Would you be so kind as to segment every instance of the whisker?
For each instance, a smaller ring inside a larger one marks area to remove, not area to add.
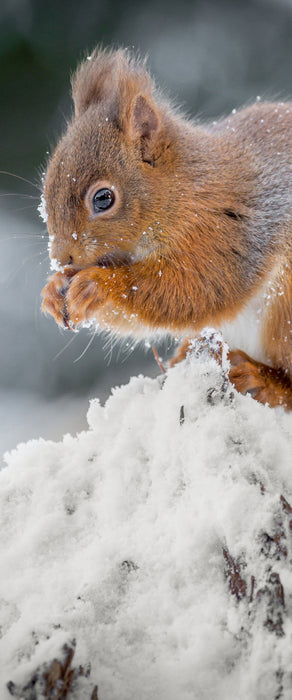
[[[0,197],[6,197],[13,196],[17,197],[28,198],[33,199],[39,201],[39,196],[27,194],[25,193],[19,193],[15,192],[15,193],[8,192],[6,193],[2,193],[1,192]]]
[[[26,245],[30,245],[33,243],[40,245],[46,245],[47,243],[44,236],[41,238],[44,240],[38,240],[38,236],[36,236],[32,233],[20,233],[18,237],[15,233],[11,236],[7,236],[7,238],[1,238],[1,234],[0,237],[0,243],[6,243],[12,241],[19,241],[23,240],[28,244]]]
[[[45,262],[47,265],[47,257],[43,257],[43,259],[41,260],[36,261],[36,264],[32,267],[30,271],[32,275],[35,273],[39,266],[42,266]],[[47,251],[41,251],[40,256],[46,252]]]
[[[109,366],[112,360],[112,356],[113,352],[114,344],[113,345],[114,335],[110,330],[106,338],[106,342],[103,345],[103,350],[105,353],[105,361],[107,362],[107,366]]]
[[[135,349],[138,343],[138,341],[132,339],[126,342],[127,351],[126,349],[124,352],[124,356],[121,361],[123,363],[122,364],[126,362]]]
[[[0,233],[0,240],[1,242],[5,242],[13,240],[19,240],[31,238],[29,239],[35,239],[35,242],[47,244],[47,236],[43,234],[38,234],[40,233],[34,234],[21,233],[19,234],[14,234],[10,235],[5,238],[2,238]],[[41,241],[37,240],[40,235],[42,239]]]
[[[28,257],[21,261],[21,263],[3,279],[1,280],[1,284],[6,284],[11,282],[11,281],[27,263],[42,255],[47,254],[47,252],[45,251],[39,251],[33,255]]]
[[[11,176],[23,181],[34,187],[41,192],[42,192],[42,188],[38,185],[27,179],[23,177],[5,170],[0,170],[0,174]]]
[[[52,361],[54,361],[63,354],[66,349],[73,343],[76,338],[77,334],[74,333],[67,343],[66,343],[64,347],[62,347],[60,351],[52,358]]]
[[[23,207],[21,207],[13,208],[13,213],[12,210],[11,210],[8,212],[13,214],[28,210],[32,210],[36,211],[36,207],[35,204],[30,204],[30,205]]]
[[[119,362],[121,358],[121,355],[124,351],[125,340],[123,337],[123,341],[119,344],[118,348],[117,359]]]
[[[97,333],[97,331],[96,329],[92,335],[91,335],[90,339],[82,353],[74,360],[74,363],[78,362],[86,353],[89,348],[91,345]]]
[[[117,360],[119,357],[121,346],[124,342],[124,338],[123,338],[117,333],[113,329],[107,331],[107,342],[103,346],[104,352],[107,348],[107,352],[105,358],[109,367],[110,362],[111,363],[114,350],[118,347],[118,355]]]

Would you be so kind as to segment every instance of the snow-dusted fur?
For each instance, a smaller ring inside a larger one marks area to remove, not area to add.
[[[146,69],[145,63],[126,50],[96,50],[78,68],[72,83],[75,113],[48,163],[39,211],[47,223],[50,255],[54,272],[42,292],[42,310],[53,317],[60,326],[75,329],[93,319],[97,329],[109,329],[118,335],[149,339],[149,335],[163,330],[175,337],[194,338],[207,324],[220,329],[228,325],[232,382],[241,393],[251,392],[256,400],[292,410],[292,257],[291,238],[292,222],[291,187],[292,137],[292,102],[257,102],[211,124],[189,121],[161,96]],[[245,357],[250,338],[255,338],[252,357]]]

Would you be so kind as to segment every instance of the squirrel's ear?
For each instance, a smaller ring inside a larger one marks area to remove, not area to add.
[[[140,143],[142,159],[147,162],[153,162],[158,134],[160,130],[161,120],[152,97],[153,85],[145,67],[145,63],[131,57],[127,50],[120,49],[116,51],[95,50],[89,58],[80,65],[72,79],[72,93],[75,109],[75,114],[78,119],[91,106],[101,107],[132,140],[140,139]]]
[[[91,105],[96,105],[106,102],[112,94],[116,92],[116,68],[123,51],[113,52],[108,52],[101,50],[96,50],[79,67],[71,79],[73,102],[74,100],[75,115],[78,119]]]
[[[160,127],[160,118],[151,99],[139,93],[134,100],[131,107],[129,126],[130,124],[130,137],[135,138],[140,137],[142,159],[147,162],[152,162],[154,158],[154,154],[157,137]]]

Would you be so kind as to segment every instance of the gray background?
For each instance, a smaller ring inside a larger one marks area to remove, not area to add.
[[[52,320],[43,318],[40,312],[40,294],[49,270],[46,231],[36,211],[39,197],[40,176],[45,167],[47,156],[64,130],[72,108],[69,93],[70,75],[81,58],[97,44],[132,47],[149,58],[149,67],[166,93],[183,105],[187,113],[209,119],[214,118],[256,98],[291,98],[292,36],[292,0],[194,0],[142,2],[56,0],[1,0],[0,9],[0,168],[32,182],[0,174],[0,323],[1,330],[0,359],[0,451],[32,436],[59,437],[68,429],[72,432],[86,426],[85,413],[89,397],[98,395],[103,402],[112,385],[127,381],[130,375],[141,372],[154,375],[159,371],[150,352],[140,347],[131,352],[129,347],[111,348],[105,337],[95,337],[86,351],[80,358],[91,338],[85,330],[72,338],[68,332],[61,332]],[[160,351],[165,357],[169,351],[166,342]]]

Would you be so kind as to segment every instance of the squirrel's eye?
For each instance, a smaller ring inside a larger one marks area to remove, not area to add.
[[[115,200],[115,196],[112,190],[105,188],[101,188],[95,192],[92,198],[92,202],[93,212],[97,214],[106,210],[110,208],[113,204]]]

